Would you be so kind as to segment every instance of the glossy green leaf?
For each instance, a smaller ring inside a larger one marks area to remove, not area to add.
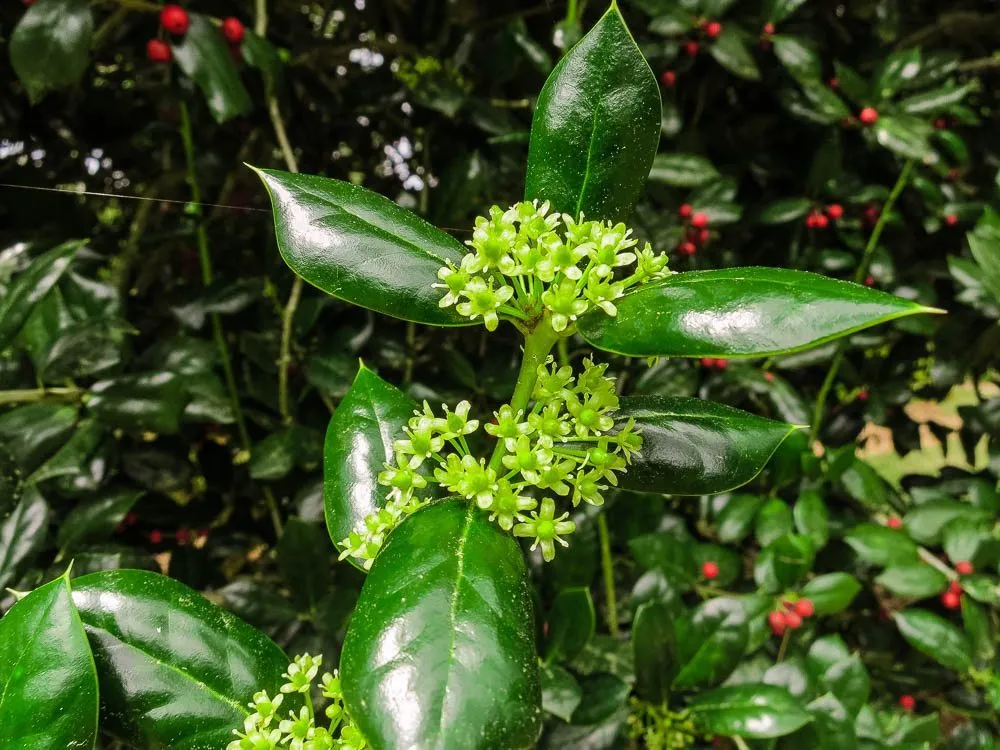
[[[3,441],[22,471],[29,474],[62,445],[73,429],[77,419],[77,407],[50,402],[40,402],[16,407],[0,416],[0,441]]]
[[[919,47],[911,47],[892,52],[884,59],[880,68],[875,77],[874,86],[877,98],[881,100],[889,98],[898,90],[916,78],[921,69],[921,52]]]
[[[402,434],[402,428],[413,414],[416,404],[404,394],[362,365],[350,389],[335,411],[329,423],[324,449],[324,505],[327,528],[333,544],[338,544],[371,513],[384,506],[388,490],[377,483],[378,474],[383,471],[385,462],[393,460],[392,442]]]
[[[929,140],[932,132],[930,125],[916,118],[903,115],[895,116],[880,116],[874,127],[875,135],[878,142],[886,148],[905,157],[926,161],[935,161],[936,157]]]
[[[902,530],[866,523],[856,527],[846,534],[844,539],[861,559],[871,565],[884,567],[917,562],[918,557],[917,546]]]
[[[844,610],[850,605],[861,589],[861,583],[853,576],[847,573],[838,572],[818,576],[804,585],[801,591],[802,596],[811,599],[817,615],[835,614]]]
[[[68,577],[64,575],[32,592],[16,603],[0,621],[0,737],[0,747],[21,750],[48,750],[95,747],[98,728],[98,686],[94,662],[82,624],[71,599]]]
[[[855,750],[857,743],[854,725],[854,718],[834,695],[827,693],[810,702],[806,707],[811,717],[812,721],[786,740],[788,744],[782,747],[789,748],[807,747],[815,750]]]
[[[663,280],[640,288],[617,301],[618,316],[610,317],[600,311],[588,313],[578,321],[579,331],[588,342],[602,350],[632,356],[720,357],[724,358],[757,357],[800,351],[872,326],[909,315],[935,311],[919,304],[862,286],[805,272],[773,268],[740,268],[678,273]]]
[[[796,530],[801,534],[809,536],[817,549],[823,548],[829,539],[829,513],[826,505],[822,497],[817,491],[807,490],[801,493],[793,508],[793,514]]]
[[[882,477],[867,463],[860,459],[854,458],[843,472],[839,478],[844,490],[861,505],[873,512],[890,510],[889,499],[891,489]]]
[[[247,29],[241,45],[242,56],[248,65],[259,70],[264,80],[265,89],[270,97],[276,94],[282,71],[282,63],[277,49],[266,39]]]
[[[89,64],[90,50],[94,27],[93,13],[87,0],[39,0],[28,8],[10,36],[10,59],[13,68],[28,94],[31,103],[37,103],[48,92],[72,86],[81,79]]]
[[[824,82],[803,80],[800,84],[800,89],[789,87],[779,92],[779,99],[785,108],[789,110],[791,114],[808,121],[823,125],[831,125],[850,115],[850,110],[838,95],[828,88]]]
[[[69,267],[76,253],[84,243],[77,241],[62,244],[33,260],[30,266],[13,280],[0,300],[0,352],[8,348],[24,325],[33,309],[49,292]],[[48,0],[48,2],[40,2],[28,10],[26,16],[43,5],[61,5],[60,0]]]
[[[776,686],[749,684],[723,687],[697,697],[689,706],[692,715],[702,728],[713,734],[761,739],[780,737],[795,731],[809,722],[811,718],[800,702],[784,689]]]
[[[583,695],[581,687],[575,678],[567,671],[558,665],[543,663],[540,667],[540,672],[542,696],[542,707],[544,711],[560,718],[564,721],[569,722],[574,712],[580,704]]]
[[[871,681],[867,670],[857,653],[848,658],[841,660],[827,668],[820,679],[823,684],[841,703],[851,716],[856,716],[868,699],[871,687]]]
[[[636,672],[635,691],[640,698],[656,705],[666,705],[670,692],[670,688],[679,668],[673,617],[669,607],[661,601],[650,601],[641,605],[635,613],[631,636]]]
[[[821,61],[816,53],[799,37],[788,35],[781,34],[771,36],[775,55],[793,77],[801,81],[820,81],[822,70]]]
[[[807,198],[790,198],[776,201],[765,207],[758,216],[758,220],[761,224],[772,225],[785,224],[796,220],[804,216],[810,209],[813,203]]]
[[[659,138],[661,109],[658,83],[630,33],[615,3],[600,20],[558,63],[539,94],[532,124],[525,190],[526,200],[550,201],[553,210],[594,219],[620,221],[627,218],[639,196],[653,160]]]
[[[955,519],[964,519],[975,522],[987,521],[990,517],[990,513],[968,503],[957,500],[942,498],[925,502],[911,509],[904,518],[905,529],[916,543],[927,545],[936,545],[942,541],[945,527]]]
[[[45,540],[50,515],[48,505],[34,486],[29,486],[9,516],[5,518],[0,526],[0,592],[11,583],[21,568],[41,547]]]
[[[610,674],[595,674],[587,677],[580,682],[583,689],[583,699],[572,717],[572,724],[594,726],[608,719],[614,715],[627,705],[628,697],[631,691],[629,684],[620,678]]]
[[[897,596],[914,599],[919,599],[938,595],[948,588],[948,580],[941,572],[926,563],[914,563],[888,567],[875,579],[878,584],[883,586]]]
[[[678,661],[681,666],[672,684],[673,688],[680,690],[715,684],[725,679],[739,663],[747,643],[748,635],[745,612],[741,604],[735,599],[720,597],[703,603],[689,615],[677,621],[675,625]]]
[[[964,85],[954,86],[945,86],[918,93],[899,101],[900,110],[912,115],[926,115],[945,111],[954,105],[963,101],[975,88],[975,84],[969,83]]]
[[[288,660],[279,648],[262,633],[175,580],[147,571],[123,570],[90,574],[73,580],[73,600],[80,613],[97,664],[102,710],[102,726],[129,744],[140,747],[168,747],[174,750],[197,750],[208,747],[223,747],[233,738],[232,730],[241,726],[249,713],[247,705],[255,692],[265,690],[273,696],[281,686]]]
[[[548,625],[544,651],[545,661],[569,662],[579,654],[593,636],[596,624],[596,614],[589,590],[585,588],[568,588],[558,592],[547,620]]]
[[[517,543],[472,504],[452,498],[416,512],[393,531],[367,576],[357,609],[348,628],[341,659],[341,678],[347,709],[374,748],[430,747],[469,750],[503,747],[526,747],[534,743],[539,730],[541,697],[533,637],[531,602],[523,556]]]
[[[800,6],[804,5],[807,0],[770,0],[767,17],[772,23],[776,24],[782,21],[796,11]]]
[[[772,685],[784,688],[794,697],[800,699],[808,699],[815,691],[816,687],[811,676],[806,667],[805,660],[798,654],[793,656],[768,668],[761,681],[765,684]]]
[[[678,187],[699,187],[721,177],[718,172],[709,160],[702,156],[696,154],[682,153],[662,153],[655,156],[648,180]]]
[[[330,589],[332,563],[329,542],[319,525],[293,517],[285,525],[283,533],[278,545],[278,563],[286,583],[300,612],[316,612],[320,602]]]
[[[989,290],[996,301],[1000,302],[1000,236],[990,233],[977,231],[966,234],[968,244],[973,257],[982,271],[982,282],[985,288]]]
[[[170,372],[156,372],[144,374],[127,375],[97,383],[91,389],[87,404],[88,410],[102,422],[128,430],[170,434],[178,432],[185,407],[190,399],[182,378]]]
[[[784,501],[778,498],[772,498],[767,500],[758,512],[756,519],[755,532],[755,538],[762,549],[777,539],[793,532],[793,520],[792,511]]]
[[[749,47],[748,41],[744,34],[731,25],[724,25],[722,32],[708,48],[709,53],[722,67],[741,78],[755,81],[760,79],[760,73]]]
[[[972,648],[967,636],[958,627],[938,615],[926,610],[915,608],[910,608],[892,615],[902,635],[911,646],[947,667],[962,672],[972,667]]]
[[[762,550],[757,559],[754,570],[754,579],[758,586],[771,594],[795,586],[806,575],[811,568],[815,553],[810,537],[792,534],[788,534],[774,541]]]
[[[645,396],[624,398],[616,418],[619,424],[632,418],[643,438],[643,447],[622,479],[622,486],[629,489],[684,495],[712,494],[733,489],[749,482],[761,471],[780,444],[795,430],[794,426],[759,417],[727,406],[694,398]]]
[[[731,497],[717,516],[717,525],[716,534],[720,542],[727,544],[732,544],[743,540],[750,532],[754,525],[755,518],[758,511],[765,499],[759,495],[737,494]]]
[[[251,100],[242,82],[233,57],[220,31],[207,17],[193,12],[190,16],[190,27],[179,44],[173,45],[173,57],[179,68],[197,84],[203,93],[206,103],[216,122],[221,123],[249,112],[251,108]]]
[[[831,667],[835,664],[850,658],[851,652],[842,638],[838,635],[825,635],[815,640],[809,648],[807,655],[807,662],[810,672],[818,679]]]
[[[57,539],[60,550],[65,552],[75,548],[84,542],[100,541],[112,534],[142,495],[142,491],[130,490],[114,490],[102,497],[80,503],[62,519]]]
[[[438,282],[437,272],[449,262],[459,264],[465,253],[459,242],[393,201],[361,187],[328,178],[271,170],[256,170],[267,188],[272,202],[278,247],[288,266],[306,281],[327,293],[354,304],[405,320],[440,326],[469,325],[470,321],[454,312],[454,308],[441,308],[438,303],[444,294],[432,286]]]
[[[986,608],[972,600],[968,595],[961,598],[961,607],[963,626],[965,631],[968,636],[974,657],[977,662],[988,662],[993,659],[997,651],[998,641],[995,628],[992,622],[991,617]]]
[[[669,532],[655,532],[630,539],[628,545],[630,551],[640,565],[649,570],[657,570],[663,573],[671,584],[682,591],[688,591],[695,581],[698,574],[690,541]]]

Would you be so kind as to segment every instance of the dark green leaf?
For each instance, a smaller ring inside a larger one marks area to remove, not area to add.
[[[458,241],[387,198],[352,184],[322,177],[296,174],[274,170],[256,170],[269,192],[273,208],[278,247],[288,266],[306,281],[331,295],[384,314],[425,324],[446,326],[471,324],[449,308],[441,308],[438,303],[444,294],[436,288],[438,270],[449,262],[459,264],[465,253]]]
[[[757,357],[799,351],[893,319],[933,310],[910,301],[865,287],[805,272],[772,268],[748,268],[678,273],[628,294],[617,302],[618,316],[610,317],[599,311],[586,314],[578,322],[581,335],[598,349],[633,356],[734,357]]]
[[[635,419],[636,426],[643,438],[642,450],[623,478],[622,486],[629,489],[684,495],[696,495],[723,492],[746,484],[760,472],[778,447],[796,428],[790,425],[763,418],[723,405],[694,398],[645,396],[622,399],[616,418],[620,425],[629,419]]]
[[[267,40],[259,36],[250,30],[246,30],[241,46],[242,56],[248,65],[260,71],[265,83],[265,89],[270,97],[277,93],[277,87],[281,77],[282,69],[281,59],[275,47]]]
[[[300,612],[316,612],[320,601],[327,593],[330,587],[330,577],[331,564],[328,540],[322,530],[317,524],[301,520],[293,517],[286,523],[278,548],[278,562],[287,585],[291,591]]]
[[[659,138],[661,107],[657,82],[631,35],[616,5],[612,6],[583,39],[561,59],[540,92],[533,118],[526,179],[525,198],[551,202],[553,209],[577,217],[582,213],[593,219],[620,221],[629,216],[649,173]]]
[[[818,56],[801,38],[788,35],[773,35],[772,39],[775,55],[793,77],[801,81],[807,82],[811,81],[820,82],[822,70],[821,62]]]
[[[740,78],[756,81],[760,79],[760,73],[749,47],[746,39],[742,33],[729,25],[725,25],[722,32],[708,48],[709,52],[716,61],[723,67]]]
[[[753,527],[756,514],[765,499],[757,495],[741,494],[736,494],[729,499],[717,517],[717,528],[716,533],[719,541],[725,544],[731,544],[742,541],[750,532]]]
[[[948,86],[937,88],[908,97],[899,102],[899,109],[908,114],[915,115],[919,114],[924,115],[945,111],[954,105],[962,102],[975,87],[972,83],[959,86]]]
[[[636,693],[642,699],[657,705],[666,705],[669,696],[670,686],[677,674],[678,666],[677,646],[672,613],[665,603],[658,601],[650,601],[640,606],[635,615],[631,637],[636,669]]]
[[[0,437],[23,472],[31,472],[59,446],[63,444],[76,423],[77,411],[75,407],[48,402],[41,402],[17,407],[0,416]]]
[[[857,743],[854,726],[854,719],[836,697],[828,693],[810,702],[806,708],[812,718],[812,722],[787,739],[787,744],[782,747],[790,749],[801,747],[808,747],[817,750],[855,750]]]
[[[190,16],[190,26],[181,43],[173,45],[173,56],[179,68],[197,84],[202,91],[207,105],[217,123],[221,123],[247,113],[251,108],[251,100],[241,80],[230,50],[218,28],[205,16],[193,12]]]
[[[64,517],[59,528],[58,545],[62,551],[70,551],[85,542],[100,541],[111,535],[142,495],[142,491],[128,490],[115,490],[98,499],[89,500],[78,505]]]
[[[937,595],[943,592],[948,587],[948,579],[940,572],[931,566],[924,563],[913,563],[888,567],[876,579],[876,583],[883,586],[897,596],[914,599],[919,599]]]
[[[28,269],[16,277],[0,300],[0,352],[8,348],[24,325],[33,309],[48,293],[69,267],[76,253],[84,243],[77,241],[63,243],[33,260]],[[47,2],[40,2],[28,10],[26,16],[42,6],[62,5],[61,0],[47,0]],[[39,51],[35,50],[30,54],[37,55]]]
[[[906,530],[915,542],[926,545],[935,545],[940,543],[943,537],[945,527],[954,520],[961,519],[978,522],[987,520],[991,515],[982,509],[961,501],[942,498],[922,503],[907,513],[904,520]]]
[[[392,442],[402,435],[402,428],[413,414],[416,404],[400,391],[363,366],[359,370],[352,386],[333,414],[327,430],[324,451],[324,504],[327,528],[331,539],[337,545],[369,515],[385,505],[388,490],[378,485],[377,478],[385,463],[393,459]]]
[[[827,507],[822,497],[817,491],[807,490],[801,493],[793,509],[793,515],[797,531],[811,538],[815,547],[819,549],[826,545],[829,538],[829,524]]]
[[[916,78],[921,68],[921,50],[917,47],[895,51],[886,57],[875,77],[874,87],[877,99],[882,100],[888,99],[898,90]]]
[[[790,87],[786,88],[779,93],[779,98],[784,106],[794,115],[803,119],[823,125],[828,125],[839,122],[850,115],[850,111],[838,95],[831,90],[822,81],[800,81],[801,89],[797,89]]]
[[[37,103],[48,92],[71,86],[79,81],[88,67],[94,20],[88,0],[39,0],[28,8],[10,36],[10,58],[13,68],[28,94],[31,103]]]
[[[759,222],[766,225],[774,225],[787,223],[803,217],[810,209],[812,202],[806,198],[790,198],[776,201],[765,207],[760,213],[758,217]]]
[[[669,6],[661,9],[650,22],[648,30],[653,33],[668,36],[678,36],[687,32],[696,27],[697,23],[696,17],[682,8]]]
[[[626,705],[630,691],[630,685],[618,677],[610,674],[597,674],[589,677],[581,681],[584,695],[580,705],[572,717],[572,723],[580,725],[595,725],[613,716]]]
[[[263,634],[175,580],[147,571],[125,570],[90,574],[73,580],[73,600],[79,611],[96,660],[102,707],[102,726],[131,745],[189,750],[224,746],[233,739],[232,730],[241,726],[249,713],[247,704],[259,689],[276,695],[289,662],[280,649]]]
[[[724,736],[735,736],[762,739],[778,737],[791,733],[808,723],[812,719],[799,702],[784,689],[776,686],[751,684],[723,687],[697,697],[688,707],[697,722],[708,732]]]
[[[862,560],[871,565],[884,567],[917,562],[918,557],[917,548],[913,541],[901,530],[866,523],[853,528],[844,538]]]
[[[802,596],[811,599],[817,615],[835,614],[846,609],[861,590],[861,583],[853,576],[846,573],[832,573],[818,576],[805,584],[801,591]]]
[[[902,635],[910,645],[948,668],[963,672],[972,666],[971,645],[966,635],[952,623],[929,611],[915,608],[911,608],[904,611],[895,613],[893,617]]]
[[[793,522],[792,511],[784,501],[777,498],[771,498],[765,502],[759,511],[756,518],[755,537],[760,547],[765,547],[777,539],[793,532]]]
[[[102,422],[128,430],[172,434],[179,430],[181,417],[190,398],[186,390],[183,378],[169,372],[155,372],[146,374],[127,375],[95,384],[91,389],[87,404],[88,410]]]
[[[871,685],[870,677],[866,668],[858,655],[854,654],[850,658],[844,659],[832,665],[822,674],[821,681],[826,687],[840,702],[851,716],[856,716],[867,701],[869,696]]]
[[[286,429],[268,436],[253,446],[248,468],[250,475],[253,479],[267,481],[281,479],[294,469],[296,459],[294,429]]]
[[[968,596],[961,598],[961,605],[963,625],[973,650],[974,657],[977,662],[987,662],[995,656],[997,648],[997,639],[990,615],[984,607],[974,601]]]
[[[26,750],[33,749],[94,748],[98,727],[98,686],[94,662],[80,618],[73,605],[67,576],[63,576],[32,592],[16,603],[0,622],[0,681],[4,685],[0,695],[0,747]]]
[[[670,532],[657,532],[630,539],[628,546],[630,551],[640,565],[647,569],[658,570],[663,573],[671,583],[683,591],[687,591],[695,581],[697,574],[696,565],[689,540],[679,538]]]
[[[930,161],[937,160],[929,140],[932,132],[930,125],[918,119],[904,115],[892,116],[882,115],[874,126],[875,136],[880,144],[890,150],[903,156],[924,161]]]
[[[29,487],[11,514],[5,518],[0,526],[0,591],[13,581],[21,566],[38,552],[45,539],[49,520],[49,506],[33,486]]]
[[[794,656],[784,661],[775,664],[766,671],[762,679],[763,684],[778,686],[786,689],[793,697],[807,700],[816,690],[811,676],[807,670],[804,660],[801,656]]]
[[[776,540],[763,549],[757,559],[754,570],[754,578],[758,586],[771,594],[795,586],[806,574],[812,566],[815,551],[809,537],[789,534]]]
[[[777,24],[784,20],[793,13],[808,0],[771,0],[767,17],[772,23]]]
[[[453,498],[420,510],[393,531],[369,573],[345,639],[341,661],[341,677],[347,709],[373,747],[427,747],[465,749],[529,746],[539,731],[541,696],[533,641],[531,603],[523,556],[517,544],[473,505]],[[390,710],[405,704],[406,711]]]
[[[579,705],[582,699],[582,690],[579,684],[571,674],[558,665],[543,663],[540,667],[542,698],[542,704],[543,710],[568,722]]]
[[[679,187],[698,187],[713,181],[721,176],[708,159],[697,154],[679,153],[662,153],[656,155],[649,173],[649,180]]]
[[[725,679],[740,661],[747,643],[748,633],[744,609],[737,599],[719,597],[705,602],[688,616],[677,621],[675,625],[678,661],[682,666],[673,681],[672,688],[680,690],[715,684]]]
[[[544,652],[545,661],[570,662],[580,653],[593,636],[596,623],[596,616],[589,590],[585,588],[569,588],[560,591],[555,600],[548,618],[548,626]]]
[[[982,271],[982,284],[993,296],[996,301],[1000,302],[1000,237],[992,233],[980,232],[971,232],[966,235],[970,250],[974,259]]]

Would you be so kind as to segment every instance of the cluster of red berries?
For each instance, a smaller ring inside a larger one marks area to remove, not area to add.
[[[728,363],[726,359],[714,358],[700,358],[700,363],[703,368],[724,370],[728,367]]]
[[[184,8],[174,4],[170,4],[163,7],[160,13],[160,26],[166,33],[175,37],[181,37],[186,34],[190,27],[190,16]],[[228,17],[221,22],[220,31],[233,50],[238,51],[238,47],[244,38],[245,28],[242,22],[233,17]],[[150,61],[158,63],[168,63],[172,58],[172,53],[170,45],[161,39],[151,39],[147,44],[147,57]]]
[[[844,214],[844,210],[842,205],[834,203],[827,206],[824,210],[814,209],[808,213],[804,221],[806,227],[810,229],[826,229],[829,225],[830,221],[836,221],[842,218]]]
[[[723,26],[719,21],[704,19],[700,22],[699,27],[706,37],[713,40],[717,38],[721,33]],[[692,39],[686,42],[683,46],[684,52],[690,57],[696,57],[700,51],[700,45],[698,41]]]
[[[948,590],[941,595],[940,600],[943,606],[948,609],[958,609],[961,605],[962,588],[961,583],[957,580],[952,580],[949,584]],[[974,565],[969,561],[960,561],[955,563],[955,572],[964,577],[970,575],[974,572]]]
[[[711,233],[708,228],[709,220],[705,213],[695,212],[691,204],[684,203],[678,208],[678,215],[688,226],[686,233],[685,240],[678,245],[677,252],[683,256],[690,256],[696,253],[697,248],[707,243],[711,237]]]
[[[815,607],[809,598],[803,598],[793,602],[787,600],[783,602],[783,610],[776,610],[771,612],[767,618],[773,635],[778,636],[783,636],[787,630],[795,630],[802,626],[804,619],[811,617],[815,614]]]
[[[192,542],[195,538],[202,540],[207,539],[210,533],[208,528],[203,528],[196,531],[189,529],[185,527],[181,527],[175,532],[174,537],[175,541],[178,546],[185,546]],[[164,540],[164,533],[158,529],[153,529],[148,536],[150,543],[157,545],[161,544]]]

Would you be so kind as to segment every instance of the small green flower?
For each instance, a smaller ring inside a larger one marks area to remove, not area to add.
[[[341,700],[343,696],[339,675],[339,671],[335,670],[334,673],[324,673],[321,678],[322,688],[322,695],[327,698],[333,700]]]
[[[465,480],[465,469],[462,462],[462,458],[454,453],[449,453],[441,467],[434,470],[434,476],[437,482],[451,492],[458,493],[460,485]]]
[[[278,748],[281,737],[280,729],[275,728],[271,730],[259,729],[252,727],[244,727],[244,733],[234,730],[234,734],[239,738],[228,744],[227,750],[274,750]]]
[[[551,463],[553,456],[552,451],[543,446],[533,444],[527,436],[519,437],[512,452],[504,456],[502,460],[504,466],[511,471],[518,471],[526,482],[533,484],[537,482],[540,476],[539,472]]]
[[[534,391],[534,398],[538,401],[547,401],[558,398],[565,398],[573,381],[573,370],[568,364],[557,369],[554,363],[554,359],[550,356],[543,365],[539,365],[537,372],[537,379]]]
[[[409,461],[409,466],[414,469],[418,468],[424,460],[440,451],[444,445],[444,438],[436,434],[434,427],[425,424],[416,430],[409,427],[404,427],[403,432],[408,438],[394,441],[393,446],[395,452],[412,456]]]
[[[551,448],[555,441],[560,441],[568,435],[572,428],[562,413],[562,404],[558,402],[550,402],[543,408],[542,412],[529,415],[529,423],[534,429],[537,435],[537,442],[545,448]]]
[[[523,519],[523,512],[531,510],[537,506],[537,502],[529,497],[519,495],[506,479],[500,479],[494,498],[490,520],[498,522],[502,529],[509,531],[513,527],[514,521]]]
[[[647,242],[643,248],[637,255],[637,268],[636,275],[641,279],[654,279],[669,275],[670,272],[667,270],[668,256],[663,253],[655,253],[652,249],[651,245]]]
[[[528,520],[518,524],[514,528],[514,535],[518,537],[535,538],[530,550],[541,546],[543,559],[548,562],[555,558],[555,541],[564,546],[569,544],[560,536],[573,533],[577,527],[573,521],[564,520],[569,517],[567,512],[556,518],[554,502],[550,498],[546,498],[542,501],[540,511],[535,511]]]
[[[513,220],[496,205],[490,208],[490,220],[483,217],[477,218],[472,239],[467,244],[475,249],[476,253],[463,259],[463,268],[474,273],[496,269],[505,274],[510,274],[514,269],[516,264],[510,253],[514,241],[517,235]]]
[[[259,725],[263,727],[267,727],[275,716],[283,701],[284,695],[279,693],[273,699],[268,695],[266,691],[260,691],[254,695],[252,701],[249,705],[260,718]]]
[[[559,495],[564,496],[569,493],[570,487],[566,482],[573,470],[575,465],[573,461],[567,460],[553,462],[543,468],[539,474],[539,478],[535,483],[540,489],[551,489]]]
[[[516,203],[507,214],[512,214],[512,219],[519,223],[519,236],[528,241],[536,240],[556,227],[560,221],[560,214],[549,215],[550,204],[546,201],[540,206],[535,202],[525,202]]]
[[[495,470],[486,466],[485,460],[481,458],[477,461],[473,456],[467,455],[462,458],[462,464],[464,471],[464,476],[458,485],[458,492],[468,499],[475,500],[478,506],[483,509],[491,508],[494,494],[497,488],[497,476]]]
[[[446,266],[439,269],[437,276],[443,283],[436,283],[431,286],[435,288],[448,290],[444,297],[437,303],[443,308],[459,303],[461,293],[465,290],[472,276],[463,269],[455,267],[449,260]]]
[[[573,481],[573,487],[572,502],[574,507],[578,506],[581,500],[595,506],[601,506],[604,502],[604,498],[602,492],[608,487],[597,483],[601,478],[599,474],[591,472],[579,471]]]
[[[468,416],[471,406],[470,401],[462,401],[456,407],[454,412],[449,411],[448,405],[442,405],[445,414],[444,418],[445,426],[442,436],[445,439],[452,439],[473,433],[479,428],[479,420],[469,420]]]
[[[340,737],[341,745],[341,750],[364,750],[367,746],[367,742],[359,730],[354,725],[346,725],[342,728]]]
[[[513,450],[519,437],[530,434],[533,429],[530,424],[521,420],[523,416],[523,410],[519,410],[515,413],[509,404],[504,404],[494,415],[497,423],[486,424],[484,428],[487,433],[504,441],[505,448],[509,451]]]
[[[584,295],[590,302],[599,307],[608,315],[614,318],[617,314],[617,309],[613,301],[623,296],[624,290],[622,284],[605,281],[599,281],[596,276],[591,276],[584,290]]]
[[[615,438],[623,453],[627,463],[631,463],[631,456],[641,450],[643,442],[642,437],[636,430],[635,418],[629,418],[628,422],[621,428],[615,436]]]
[[[303,745],[303,750],[333,750],[336,746],[336,742],[328,730],[322,727],[315,727],[311,738]]]
[[[289,713],[289,719],[282,720],[278,727],[284,736],[291,750],[304,750],[304,745],[312,736],[314,732],[314,723],[309,711],[304,705],[297,716],[293,712]]]
[[[587,463],[600,478],[606,479],[617,487],[618,481],[614,471],[625,471],[626,465],[624,458],[610,450],[610,441],[604,438],[588,451]]]
[[[308,691],[322,664],[322,656],[313,657],[308,654],[301,654],[289,666],[287,672],[281,676],[287,681],[281,687],[281,693],[304,693]]]
[[[543,303],[551,312],[551,325],[556,332],[560,332],[566,329],[570,322],[573,322],[588,309],[588,302],[579,298],[575,282],[568,278],[563,278],[558,284],[550,287],[543,293],[541,298]]]
[[[486,281],[478,277],[472,279],[462,293],[468,301],[459,303],[456,308],[459,314],[474,319],[481,316],[487,329],[492,331],[497,328],[499,320],[497,310],[513,296],[514,292],[513,288],[505,285],[494,291],[493,284],[493,279]]]
[[[576,394],[571,394],[566,401],[566,408],[574,419],[573,427],[577,436],[586,437],[592,434],[598,435],[612,429],[614,425],[614,419],[606,413],[607,407],[600,395],[586,395],[581,401]]]
[[[406,502],[412,494],[413,490],[425,488],[427,484],[427,480],[410,466],[405,454],[397,453],[395,457],[398,465],[394,467],[390,464],[385,464],[386,469],[377,476],[380,485],[392,487],[389,495],[390,499]]]

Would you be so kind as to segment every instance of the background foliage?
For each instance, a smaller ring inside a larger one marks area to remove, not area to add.
[[[812,351],[760,361],[612,360],[624,394],[707,397],[810,428],[788,439],[761,477],[735,493],[698,498],[619,493],[602,512],[580,510],[572,545],[549,567],[532,558],[549,747],[619,747],[627,735],[654,747],[682,734],[683,718],[658,711],[667,691],[677,712],[715,684],[779,720],[814,719],[781,746],[992,748],[999,731],[996,629],[1000,623],[996,361],[1000,288],[995,92],[998,13],[991,3],[634,0],[620,3],[646,58],[663,83],[662,137],[650,182],[630,223],[658,249],[675,248],[675,270],[760,265],[799,268],[859,281],[948,311],[948,316],[909,318]],[[0,36],[11,60],[0,83],[0,463],[0,587],[26,591],[60,574],[72,558],[74,576],[121,567],[159,569],[267,631],[288,653],[323,653],[334,664],[363,576],[346,564],[336,565],[323,523],[321,463],[324,427],[363,363],[419,401],[472,400],[478,412],[510,397],[517,361],[516,340],[474,329],[429,329],[375,315],[295,283],[276,250],[266,195],[243,162],[338,177],[387,195],[464,240],[476,214],[520,198],[533,99],[564,48],[604,10],[592,3],[436,2],[204,3],[169,65],[147,60],[146,44],[159,35],[158,6],[141,1],[40,0],[28,9],[11,1],[0,8]],[[772,637],[766,619],[777,598],[807,596],[817,609],[802,628]],[[211,20],[233,15],[252,27],[235,55]],[[706,233],[689,228],[678,212],[684,203],[709,217]],[[782,686],[798,700],[788,706],[763,686]],[[721,735],[736,718],[720,714],[713,725]],[[897,454],[870,449],[890,436]],[[878,111],[872,124],[859,120],[866,106]],[[32,187],[112,195],[40,192]],[[947,400],[951,410],[916,405]]]

